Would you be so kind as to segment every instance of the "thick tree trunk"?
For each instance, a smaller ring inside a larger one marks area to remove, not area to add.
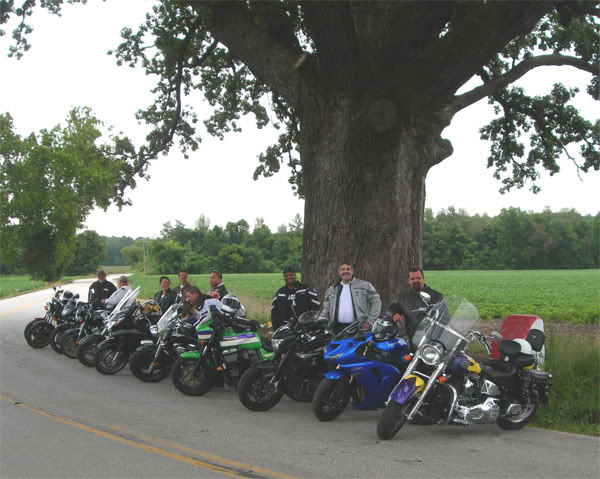
[[[309,109],[305,108],[301,113],[302,128],[300,145],[305,189],[304,241],[303,278],[323,295],[326,288],[338,279],[337,270],[342,262],[353,262],[358,278],[370,281],[381,295],[384,308],[402,292],[406,290],[408,268],[412,266],[420,267],[422,260],[422,235],[425,195],[425,179],[428,169],[451,153],[451,147],[437,135],[424,136],[417,128],[401,127],[395,105],[384,101],[371,101],[366,108],[351,100],[331,99],[324,103],[312,98]]]

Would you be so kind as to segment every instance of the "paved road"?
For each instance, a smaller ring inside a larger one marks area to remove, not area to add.
[[[113,376],[104,376],[47,348],[32,350],[23,339],[23,328],[33,317],[41,315],[43,305],[52,294],[49,290],[0,301],[0,478],[194,478],[203,477],[286,478],[396,478],[400,477],[447,478],[570,478],[599,477],[600,439],[528,428],[515,432],[503,431],[494,425],[473,427],[406,426],[394,441],[380,442],[374,432],[379,412],[354,413],[349,409],[332,423],[321,423],[313,417],[309,404],[297,403],[286,398],[268,413],[251,413],[240,404],[234,390],[217,388],[200,398],[187,397],[175,390],[168,379],[158,384],[145,384],[134,378],[127,368]],[[85,297],[90,280],[68,286]]]

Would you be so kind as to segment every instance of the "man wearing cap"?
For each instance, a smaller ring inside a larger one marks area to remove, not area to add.
[[[298,318],[303,312],[314,310],[318,310],[320,305],[316,291],[309,286],[296,280],[296,274],[293,267],[288,266],[283,269],[283,277],[285,285],[278,290],[273,297],[271,315],[271,322],[274,331],[292,318]]]
[[[126,275],[121,275],[118,280],[118,287],[114,293],[107,299],[104,299],[99,302],[107,309],[112,311],[116,306],[125,295],[131,289],[128,284],[128,279]]]
[[[116,290],[116,286],[110,281],[106,281],[106,274],[103,270],[99,270],[97,274],[97,281],[93,282],[90,286],[88,296],[90,302],[94,304],[95,308],[99,305],[101,300],[108,299]]]

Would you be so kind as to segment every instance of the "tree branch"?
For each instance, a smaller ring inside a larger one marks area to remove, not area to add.
[[[264,26],[255,21],[249,8],[242,2],[230,2],[224,1],[211,3],[210,7],[206,9],[202,5],[200,14],[203,18],[213,37],[228,48],[239,60],[245,64],[260,81],[266,84],[289,104],[296,107],[297,101],[296,91],[300,77],[294,66],[302,52],[299,46],[292,46],[283,42],[281,38],[272,33],[276,27],[272,25]],[[281,31],[282,24],[275,26]],[[295,33],[287,31],[291,36]],[[269,32],[269,26],[274,28]]]
[[[569,65],[593,74],[598,74],[600,70],[600,65],[596,65],[590,64],[580,58],[558,54],[551,54],[531,57],[521,62],[516,66],[504,74],[477,87],[472,90],[461,95],[455,96],[449,109],[450,113],[453,114],[502,89],[520,78],[533,69],[543,66],[560,66]]]

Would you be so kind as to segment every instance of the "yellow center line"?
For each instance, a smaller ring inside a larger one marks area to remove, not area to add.
[[[240,473],[227,467],[209,463],[171,452],[146,444],[122,437],[87,425],[67,418],[63,417],[26,405],[8,397],[0,395],[0,399],[26,409],[42,416],[50,418],[62,423],[113,441],[181,462],[222,474],[228,476],[238,478],[248,478]],[[273,477],[292,479],[292,476],[285,475],[264,469],[258,468],[234,461],[224,460],[220,458],[201,451],[194,451],[203,457],[213,459],[220,462],[238,466],[252,471],[263,472]],[[187,449],[180,445],[179,449]]]
[[[251,465],[208,453],[197,449],[190,448],[180,444],[163,439],[130,431],[120,426],[112,426],[111,429],[118,431],[145,441],[156,442],[170,448],[179,450],[205,458],[205,459],[242,469],[283,479],[296,479],[296,477]]]

